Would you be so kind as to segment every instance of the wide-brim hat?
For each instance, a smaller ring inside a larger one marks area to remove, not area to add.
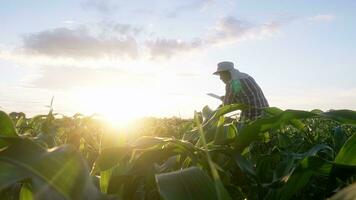
[[[217,71],[212,74],[217,75],[218,75],[222,72],[226,71],[230,71],[234,69],[234,65],[233,62],[225,61],[223,62],[221,62],[217,64]]]

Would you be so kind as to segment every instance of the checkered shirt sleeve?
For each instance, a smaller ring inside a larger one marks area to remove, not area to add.
[[[227,84],[226,85],[226,92],[224,100],[224,105],[232,104],[237,103],[243,104],[251,106],[252,107],[248,109],[241,112],[241,116],[240,119],[246,119],[253,120],[257,118],[262,115],[262,110],[258,108],[264,108],[269,106],[268,102],[259,86],[253,78],[249,76],[249,77],[242,79],[240,79],[241,86],[241,90],[239,92],[235,93],[233,92],[231,83]]]

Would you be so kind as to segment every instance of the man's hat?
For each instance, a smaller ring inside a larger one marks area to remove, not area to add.
[[[234,69],[234,65],[233,62],[225,61],[223,62],[221,62],[217,64],[218,68],[217,66],[217,71],[212,74],[217,75],[219,75],[220,72],[227,71],[232,71],[230,70]]]

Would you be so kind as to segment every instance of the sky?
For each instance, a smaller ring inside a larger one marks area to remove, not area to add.
[[[187,0],[152,0],[148,1],[98,0],[58,1],[40,0],[0,0],[0,109],[9,112],[24,112],[31,116],[48,112],[50,101],[54,96],[53,107],[55,112],[67,115],[78,113],[89,114],[100,113],[110,118],[123,120],[146,116],[169,117],[169,116],[192,117],[195,110],[199,111],[206,105],[214,109],[221,103],[205,94],[211,92],[220,95],[224,95],[224,85],[217,76],[212,75],[219,61],[232,61],[237,69],[252,76],[261,87],[271,106],[287,109],[351,109],[356,110],[356,38],[356,1],[350,0]]]

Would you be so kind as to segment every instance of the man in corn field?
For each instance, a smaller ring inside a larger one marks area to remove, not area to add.
[[[250,120],[254,120],[262,115],[262,109],[269,106],[267,101],[261,89],[252,77],[245,73],[243,73],[238,70],[234,68],[234,64],[231,62],[226,61],[218,63],[217,67],[217,71],[212,74],[219,75],[221,80],[226,84],[226,91],[225,96],[222,97],[223,105],[227,105],[236,103],[239,104],[243,104],[249,106],[249,108],[241,112],[240,117],[240,121]]]

